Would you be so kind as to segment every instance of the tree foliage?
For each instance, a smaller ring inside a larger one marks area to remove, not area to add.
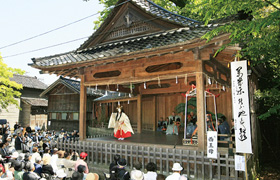
[[[279,67],[280,61],[280,55],[279,51],[280,47],[280,0],[244,0],[240,1],[232,0],[214,0],[154,0],[152,1],[170,11],[205,23],[205,25],[212,23],[219,22],[219,19],[236,16],[237,19],[218,27],[212,31],[204,35],[202,38],[209,41],[214,37],[222,33],[230,33],[230,43],[224,46],[217,51],[216,54],[223,50],[226,46],[238,44],[242,47],[239,58],[250,60],[252,65],[262,64],[266,68],[268,73],[262,76],[259,82],[260,88],[256,96],[260,103],[267,105],[261,112],[259,118],[264,119],[269,118],[272,114],[276,114],[280,115],[280,101],[277,95],[280,94],[280,77],[279,79],[280,71]],[[101,13],[98,21],[95,22],[95,29],[102,23],[118,0],[99,0],[105,7]]]
[[[14,98],[16,97],[20,97],[21,94],[19,90],[22,89],[22,85],[10,80],[13,76],[13,74],[22,74],[25,72],[19,69],[8,67],[3,61],[2,57],[0,55],[0,108],[6,109],[8,105],[13,104],[15,104],[19,109],[18,101]]]

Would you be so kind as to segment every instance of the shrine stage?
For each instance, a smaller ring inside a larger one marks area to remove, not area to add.
[[[111,136],[100,137],[94,138],[87,138],[86,142],[87,141],[94,141],[107,142],[109,141],[113,143],[133,144],[139,144],[151,146],[152,145],[159,146],[163,147],[164,146],[168,148],[172,148],[177,147],[175,148],[183,147],[187,147],[182,145],[183,133],[183,132],[178,135],[166,135],[165,133],[156,131],[142,131],[142,133],[138,133],[132,134],[132,136],[123,140],[117,140],[113,135]]]

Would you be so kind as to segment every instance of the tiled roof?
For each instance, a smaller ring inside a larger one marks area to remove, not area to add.
[[[64,78],[61,75],[60,78],[53,83],[44,91],[40,94],[40,97],[43,97],[45,95],[49,92],[59,84],[63,84],[64,85],[70,89],[77,93],[80,93],[80,81],[78,81],[70,79]],[[87,93],[88,95],[103,96],[104,92],[103,90],[95,90],[95,88],[87,88]]]
[[[108,92],[101,97],[94,99],[94,101],[99,101],[112,100],[116,100],[120,99],[121,101],[121,99],[133,97],[133,95],[128,93],[119,92],[113,91],[106,91]]]
[[[45,84],[38,79],[36,78],[38,77],[32,77],[24,75],[18,75],[14,74],[12,78],[9,79],[12,81],[14,81],[19,84],[22,84],[23,87],[38,89],[45,89],[49,86]]]
[[[180,15],[175,14],[161,7],[149,0],[132,0],[136,5],[148,13],[149,13],[162,18],[166,20],[172,21],[181,24],[191,26],[200,22]]]
[[[149,49],[163,47],[176,44],[190,41],[199,38],[203,35],[209,31],[213,29],[214,26],[209,27],[207,26],[200,26],[195,28],[182,28],[176,29],[155,33],[145,35],[112,42],[101,44],[91,48],[82,50],[77,52],[73,51],[67,53],[59,54],[58,55],[39,58],[32,59],[34,63],[30,66],[41,67],[54,67],[64,65],[74,64],[83,62],[91,60],[96,61],[106,58],[119,55],[124,55],[130,53],[141,51]]]
[[[31,98],[23,97],[20,99],[24,100],[22,101],[32,106],[46,106],[44,107],[48,106],[48,100],[41,98]]]

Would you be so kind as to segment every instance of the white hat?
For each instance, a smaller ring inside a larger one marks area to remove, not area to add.
[[[134,170],[132,174],[131,172],[131,179],[134,180],[143,180],[144,178],[144,177],[143,173],[139,170],[135,170],[135,172]]]
[[[62,178],[66,177],[67,176],[66,173],[65,174],[63,169],[61,169],[56,171],[57,177]]]
[[[179,171],[183,170],[183,166],[182,168],[181,165],[178,163],[174,163],[173,166],[172,170],[175,171]]]
[[[16,159],[17,159],[19,155],[20,154],[16,151],[12,153],[11,158]]]

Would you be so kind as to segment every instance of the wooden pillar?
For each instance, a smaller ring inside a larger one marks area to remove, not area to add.
[[[156,108],[156,96],[153,96],[152,103],[153,101],[153,117],[152,117],[154,121],[153,131],[156,131],[157,129],[157,123]]]
[[[80,105],[79,122],[79,134],[80,140],[84,140],[86,137],[86,103],[87,99],[86,88],[84,85],[85,77],[84,75],[81,75],[80,88]]]
[[[142,129],[142,96],[140,93],[137,97],[137,133],[141,133]]]
[[[204,84],[204,78],[202,64],[202,60],[197,60],[196,63],[196,72],[197,70],[196,77],[196,84],[197,102],[197,116],[198,134],[198,149],[202,151],[205,151],[205,110],[205,103]]]

